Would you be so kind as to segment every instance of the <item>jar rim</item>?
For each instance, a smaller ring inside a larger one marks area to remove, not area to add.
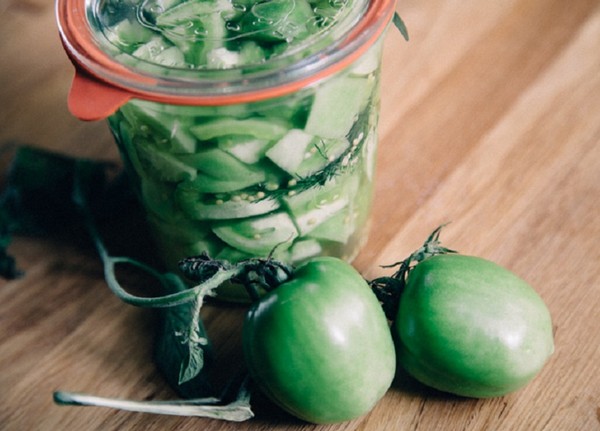
[[[55,10],[61,41],[66,52],[76,69],[76,78],[83,78],[87,83],[91,83],[123,98],[138,98],[165,103],[188,105],[222,105],[257,101],[286,95],[305,87],[312,85],[329,76],[348,67],[371,47],[384,32],[394,13],[395,0],[370,0],[364,13],[356,25],[332,44],[280,69],[268,69],[236,77],[226,73],[215,74],[224,77],[220,79],[189,79],[185,77],[146,73],[126,66],[115,59],[97,44],[86,13],[86,0],[56,0]]]

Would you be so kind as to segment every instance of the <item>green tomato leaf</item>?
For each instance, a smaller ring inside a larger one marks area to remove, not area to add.
[[[210,393],[208,378],[209,365],[212,361],[212,348],[199,314],[198,300],[172,307],[161,309],[160,314],[160,326],[156,334],[156,343],[154,355],[155,363],[172,387],[182,396],[187,398],[203,396]]]
[[[11,241],[11,234],[38,235],[50,235],[63,234],[77,236],[83,227],[76,206],[71,199],[76,171],[80,170],[82,180],[91,195],[101,196],[106,183],[107,163],[86,161],[82,166],[73,158],[25,145],[10,144],[2,147],[3,155],[9,151],[13,154],[0,198],[0,276],[9,279],[23,275],[17,270],[14,258],[7,253],[6,249]]]
[[[15,260],[13,256],[9,255],[4,247],[0,247],[0,277],[1,277],[7,280],[12,280],[17,278],[21,276],[22,272],[17,268]]]
[[[110,164],[85,160],[76,160],[67,156],[28,146],[19,146],[16,151],[8,172],[6,186],[3,192],[2,204],[10,221],[10,227],[13,232],[28,234],[54,234],[60,232],[68,232],[81,227],[81,220],[75,204],[71,200],[76,172],[79,171],[80,181],[88,189],[91,196],[101,196],[106,184],[106,171]]]
[[[11,242],[10,227],[12,223],[10,213],[5,204],[7,200],[5,194],[0,197],[0,277],[9,280],[15,279],[22,275],[22,272],[17,269],[15,258],[8,253],[7,249]]]

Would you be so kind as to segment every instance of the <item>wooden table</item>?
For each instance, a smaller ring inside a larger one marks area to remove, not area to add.
[[[447,245],[464,253],[485,257],[511,269],[532,284],[549,306],[555,327],[556,352],[532,384],[509,396],[487,400],[468,400],[432,393],[409,381],[398,382],[369,415],[348,423],[319,427],[298,422],[259,399],[255,407],[257,418],[239,425],[211,420],[127,413],[99,408],[58,407],[52,403],[52,392],[60,388],[135,399],[163,399],[173,397],[151,362],[152,320],[147,311],[124,305],[107,290],[95,251],[84,241],[63,241],[59,238],[15,238],[10,248],[27,274],[21,279],[0,284],[0,428],[7,430],[288,430],[311,429],[346,430],[596,430],[600,428],[600,6],[599,0],[508,0],[499,2],[474,0],[404,0],[397,6],[410,29],[411,41],[406,44],[395,30],[386,38],[378,168],[372,235],[354,265],[369,278],[385,273],[378,265],[394,262],[416,248],[437,224],[452,221],[441,236]],[[60,46],[50,0],[4,0],[0,5],[0,144],[15,141],[80,157],[115,160],[119,157],[104,123],[84,123],[72,118],[65,107],[72,69]],[[213,306],[205,308],[205,320],[222,359],[230,365],[240,364],[239,327],[244,308]]]

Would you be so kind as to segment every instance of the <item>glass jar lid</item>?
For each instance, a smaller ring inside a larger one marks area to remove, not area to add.
[[[218,105],[247,102],[281,96],[312,84],[346,67],[359,57],[376,41],[392,18],[395,0],[76,0],[57,0],[56,11],[61,38],[66,51],[77,69],[69,99],[69,106],[74,114],[83,119],[103,118],[132,97],[168,103],[192,105]]]

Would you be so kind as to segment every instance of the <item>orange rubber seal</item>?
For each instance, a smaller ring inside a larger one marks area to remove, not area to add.
[[[289,94],[311,85],[348,67],[368,50],[383,34],[394,14],[395,0],[371,0],[364,14],[358,23],[340,43],[337,49],[345,51],[343,56],[310,74],[276,85],[244,91],[205,94],[192,86],[184,92],[171,91],[161,85],[161,77],[140,73],[118,62],[100,48],[94,39],[94,35],[86,18],[85,0],[56,0],[56,14],[61,40],[65,50],[75,68],[75,74],[68,98],[68,108],[73,115],[83,120],[98,120],[108,117],[129,100],[134,98],[177,105],[214,106],[247,103],[275,98]]]

